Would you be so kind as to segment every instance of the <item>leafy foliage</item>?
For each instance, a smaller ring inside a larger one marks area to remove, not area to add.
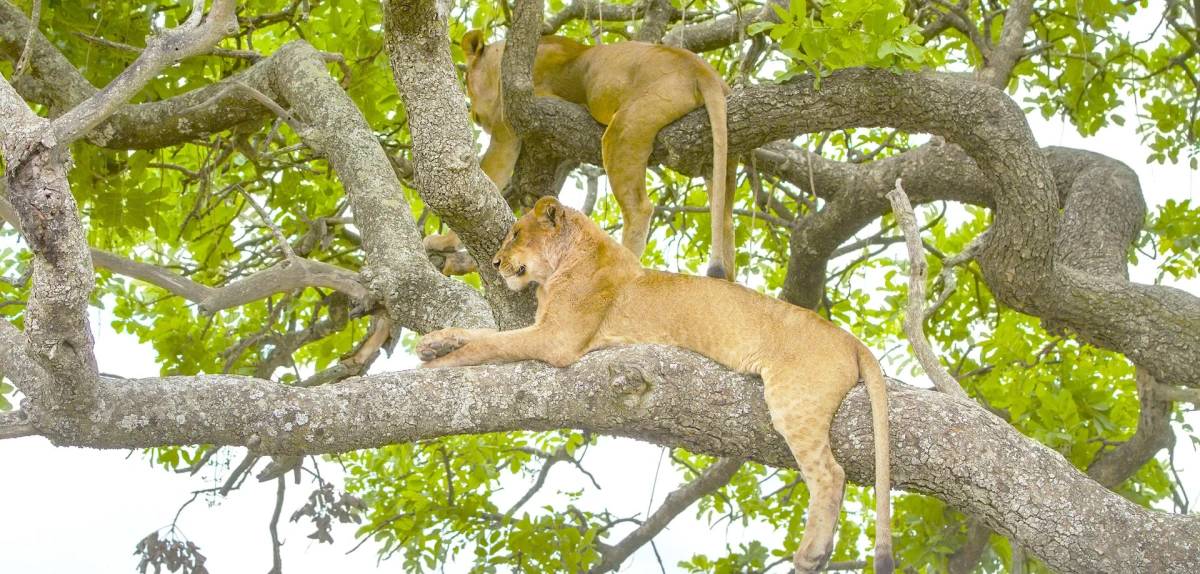
[[[917,25],[909,22],[901,11],[902,3],[897,0],[849,0],[824,4],[814,3],[814,14],[810,16],[806,0],[793,0],[787,9],[771,4],[782,23],[761,22],[747,29],[752,35],[769,29],[771,38],[780,42],[780,53],[803,65],[804,69],[815,74],[818,87],[821,77],[836,69],[857,66],[889,67],[895,69],[917,69],[927,56]],[[777,81],[786,81],[799,73],[793,67],[776,75]]]

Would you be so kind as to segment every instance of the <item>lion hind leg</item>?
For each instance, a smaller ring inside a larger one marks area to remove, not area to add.
[[[674,106],[666,106],[662,98],[646,98],[627,103],[614,114],[602,140],[603,164],[615,197],[621,209],[623,225],[622,244],[639,257],[644,252],[648,239],[654,208],[648,197],[646,189],[646,170],[648,160],[652,152],[655,138],[660,129],[682,116]]]
[[[832,454],[829,433],[833,418],[846,390],[846,385],[838,383],[844,378],[828,372],[829,377],[818,377],[801,381],[779,379],[775,372],[787,372],[791,369],[767,368],[762,371],[765,384],[765,396],[774,427],[785,440],[797,463],[810,493],[808,515],[798,551],[794,554],[794,565],[797,574],[822,571],[831,554],[845,490],[845,472]]]
[[[423,238],[423,246],[427,252],[454,252],[464,250],[465,248],[456,232],[451,230],[444,234],[431,234]]]
[[[843,504],[845,485],[845,472],[832,456],[827,435],[821,441],[814,436],[807,440],[789,440],[789,445],[799,465],[810,494],[810,501],[806,523],[799,548],[794,556],[794,566],[797,574],[813,573],[823,571],[831,555],[840,512]]]

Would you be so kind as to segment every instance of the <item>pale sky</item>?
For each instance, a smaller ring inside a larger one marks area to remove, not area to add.
[[[2,574],[133,573],[137,560],[132,554],[137,542],[156,528],[170,524],[179,506],[191,497],[190,491],[213,487],[211,467],[195,477],[172,474],[150,466],[140,453],[54,447],[41,437],[0,441],[0,567]],[[275,482],[260,484],[252,480],[210,508],[203,497],[186,508],[179,522],[183,532],[208,558],[207,567],[215,573],[268,571],[272,562],[267,526],[275,500]],[[589,487],[580,507],[598,511],[606,507],[618,516],[645,513],[680,483],[661,447],[626,439],[604,439],[584,460],[585,467],[596,476],[603,490]],[[1040,145],[1065,145],[1099,152],[1123,160],[1138,173],[1146,200],[1152,208],[1170,199],[1182,200],[1195,198],[1195,174],[1184,165],[1148,165],[1133,122],[1105,129],[1100,136],[1084,139],[1063,122],[1029,118]],[[373,541],[346,557],[345,552],[354,546],[353,528],[335,527],[332,547],[305,538],[312,530],[308,523],[293,524],[286,521],[315,488],[307,478],[299,487],[290,482],[280,526],[284,572],[296,574],[368,570],[377,563]],[[748,531],[723,524],[713,529],[694,519],[695,508],[686,512],[656,540],[668,572],[676,571],[675,563],[699,551],[720,557],[723,546],[758,540],[769,546],[785,535],[760,527]],[[113,332],[105,312],[91,310],[100,370],[126,377],[158,376],[153,350],[130,335]],[[1191,500],[1200,500],[1200,460],[1192,446],[1181,434],[1175,457]],[[544,503],[557,491],[580,490],[589,481],[568,464],[555,466],[540,498]],[[648,546],[626,563],[623,573],[659,573],[659,568]],[[377,362],[372,372],[411,368],[416,362],[412,356],[397,356]],[[1130,271],[1135,281],[1152,282],[1155,267],[1144,262]],[[322,464],[322,473],[337,486],[343,484],[339,469],[333,464]],[[575,207],[582,203],[582,191],[567,189],[563,200]],[[503,496],[514,499],[524,492],[527,483],[517,482]],[[1200,285],[1192,282],[1177,286],[1200,296]],[[400,565],[393,559],[381,569],[398,572]],[[661,462],[661,469],[652,501],[650,490]],[[464,565],[450,565],[445,572],[465,572]],[[1200,415],[1188,414],[1193,426],[1200,425]],[[525,506],[536,509],[538,497]],[[915,385],[928,386],[924,380],[912,380]],[[1131,108],[1122,115],[1136,118]],[[0,247],[14,242],[0,239]]]

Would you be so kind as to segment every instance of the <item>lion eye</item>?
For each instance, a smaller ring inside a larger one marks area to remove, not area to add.
[[[519,234],[519,230],[514,230],[512,238],[513,242],[514,241],[516,240]]]

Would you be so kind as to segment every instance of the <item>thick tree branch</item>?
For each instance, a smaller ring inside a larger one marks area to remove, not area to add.
[[[385,302],[395,327],[406,327],[421,333],[448,326],[477,327],[494,325],[492,315],[483,299],[472,287],[442,275],[429,264],[410,206],[388,158],[370,127],[353,102],[326,70],[323,57],[309,44],[297,41],[286,45],[264,63],[278,59],[272,70],[271,82],[281,98],[309,128],[303,139],[306,144],[329,161],[341,180],[354,213],[356,223],[361,230],[368,266],[363,272],[377,298]]]
[[[0,318],[0,374],[11,381],[28,396],[35,386],[47,384],[50,375],[39,365],[29,357],[26,350],[28,342],[24,334],[7,320]]]
[[[743,460],[729,458],[720,458],[693,480],[667,495],[662,504],[636,529],[616,544],[602,552],[602,562],[590,570],[588,574],[601,574],[616,571],[626,559],[658,535],[677,516],[697,501],[725,486],[742,466]]]
[[[1188,388],[1183,388],[1167,385],[1155,384],[1155,392],[1162,401],[1187,402],[1192,404],[1197,407],[1200,407],[1200,389]]]
[[[0,81],[0,152],[5,162],[5,182],[12,209],[17,215],[24,235],[35,255],[33,263],[33,281],[25,311],[24,351],[50,376],[25,381],[22,389],[29,398],[43,398],[60,408],[86,411],[94,401],[98,382],[95,358],[92,352],[92,338],[86,315],[86,308],[94,283],[85,234],[67,178],[69,155],[67,150],[56,150],[55,134],[49,121],[34,114],[7,81]]]
[[[1139,368],[1136,372],[1136,382],[1139,396],[1140,406],[1138,425],[1134,434],[1126,441],[1107,451],[1102,450],[1086,471],[1089,476],[1108,488],[1116,488],[1149,462],[1160,451],[1174,443],[1174,434],[1171,428],[1171,403],[1160,398],[1156,392],[1159,387],[1148,373]]]
[[[305,454],[347,451],[459,434],[576,428],[789,468],[795,464],[782,439],[773,431],[758,378],[734,374],[692,353],[668,347],[637,346],[591,353],[573,366],[561,370],[535,362],[456,369],[406,371],[351,379],[337,385],[300,389],[244,377],[208,376],[105,381],[99,408],[85,417],[62,419],[37,407],[28,410],[31,422],[57,444],[109,448],[131,448],[175,444],[245,445],[261,454]],[[895,387],[890,391],[893,475],[898,488],[933,495],[1017,541],[1059,572],[1194,572],[1200,564],[1191,542],[1200,536],[1200,518],[1152,512],[1123,499],[1077,471],[1058,454],[1025,437],[994,416],[939,393]],[[862,387],[856,387],[842,405],[832,429],[833,451],[850,479],[862,484],[872,483],[874,454],[868,400]],[[1072,528],[1062,528],[1061,516],[1072,516]]]
[[[18,410],[11,412],[0,412],[0,440],[29,436],[33,436],[39,434],[37,430],[28,420],[28,418],[22,410]]]
[[[572,20],[583,19],[612,22],[624,22],[637,20],[643,17],[650,2],[641,1],[630,4],[604,3],[598,0],[575,0],[548,19],[543,27],[543,34],[554,34],[564,25]],[[677,21],[681,16],[682,12],[672,8],[669,21]]]
[[[514,0],[513,22],[506,40],[501,65],[501,85],[505,115],[516,133],[524,141],[537,141],[532,136],[544,130],[535,102],[535,90],[533,75],[536,53],[540,44],[542,16],[544,11],[544,0]]]
[[[413,161],[416,171],[417,188],[430,208],[457,233],[475,261],[490,261],[500,246],[515,218],[500,193],[480,168],[457,74],[452,61],[448,41],[448,0],[389,0],[383,3],[385,32],[392,71],[406,109],[413,146]],[[496,322],[503,328],[515,328],[530,323],[535,306],[529,293],[516,294],[506,289],[498,272],[487,264],[478,267]]]
[[[641,26],[632,39],[639,42],[659,43],[663,38],[668,24],[673,17],[678,18],[679,11],[672,6],[670,0],[646,0],[646,12]]]
[[[985,184],[971,193],[992,207],[996,214],[987,245],[977,257],[988,285],[1004,304],[1044,319],[1052,328],[1069,327],[1087,342],[1128,355],[1158,378],[1189,386],[1200,386],[1200,368],[1190,358],[1200,352],[1200,299],[1170,287],[1132,284],[1126,279],[1124,251],[1140,227],[1145,208],[1135,174],[1124,165],[1099,155],[1075,152],[1052,158],[1036,146],[1020,108],[1000,91],[954,77],[925,73],[894,74],[886,70],[850,69],[836,71],[814,90],[811,78],[800,78],[778,85],[760,85],[745,89],[729,97],[730,153],[746,152],[764,143],[801,134],[850,127],[889,127],[908,132],[942,134],[956,151],[937,153],[964,154],[970,160],[945,167],[952,172],[974,174]],[[579,106],[551,98],[536,99],[537,133],[533,135],[564,155],[589,163],[598,163],[602,128]],[[688,175],[702,175],[710,139],[706,116],[701,109],[662,129],[653,159]],[[790,300],[804,266],[790,266],[784,294]],[[896,159],[888,168],[865,167],[861,173],[877,178],[879,170],[920,165]],[[886,210],[886,201],[878,211],[857,210],[853,215],[868,223]],[[960,182],[949,187],[956,192],[935,191],[934,197],[961,196],[968,187]],[[812,235],[793,233],[793,251],[811,249],[796,238]],[[849,181],[842,179],[835,189],[849,189]],[[896,173],[879,193],[879,200],[895,179]],[[916,187],[909,187],[914,198],[922,194]]]
[[[979,562],[993,532],[980,520],[973,518],[969,518],[966,527],[966,540],[963,547],[949,557],[947,565],[947,574],[971,574]]]

